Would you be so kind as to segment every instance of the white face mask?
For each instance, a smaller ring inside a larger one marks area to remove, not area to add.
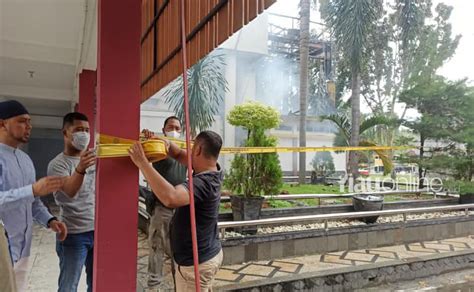
[[[77,150],[81,151],[85,150],[88,146],[90,141],[90,134],[86,132],[80,131],[82,132],[76,132],[72,134],[72,144]]]
[[[168,132],[165,132],[165,135],[168,137],[176,139],[180,138],[180,133],[176,131],[172,131]]]

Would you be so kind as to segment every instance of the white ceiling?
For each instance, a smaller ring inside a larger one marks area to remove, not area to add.
[[[77,100],[77,76],[84,69],[96,70],[96,41],[97,35],[96,6],[96,0],[0,0],[0,99],[14,98],[23,101],[26,106],[35,107],[39,104],[52,109],[58,109],[58,115],[64,111],[59,109],[65,106],[70,108]]]

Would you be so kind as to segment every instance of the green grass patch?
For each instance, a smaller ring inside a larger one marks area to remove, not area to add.
[[[300,185],[284,184],[281,190],[283,192],[287,192],[290,194],[333,194],[337,195],[347,193],[347,188],[344,192],[340,192],[339,186],[312,185],[308,184]],[[276,195],[265,204],[264,208],[287,208],[309,206],[319,206],[319,199],[295,199],[290,201],[284,200],[278,200],[278,195]],[[410,200],[430,199],[434,196],[425,194],[420,196],[413,195],[411,196],[387,195],[384,198],[384,202],[392,202]],[[327,199],[320,199],[321,205],[347,204],[351,204],[351,199],[343,198],[339,199],[335,198]],[[231,212],[231,205],[228,201],[227,203],[221,203],[219,210],[222,213]]]
[[[271,208],[289,208],[295,206],[290,202],[281,200],[277,200],[271,199],[269,200],[268,201],[268,206]]]
[[[341,194],[339,186],[335,186],[315,185],[310,184],[298,185],[284,184],[280,191],[284,192],[286,191],[290,194]]]
[[[221,202],[219,205],[219,213],[223,213],[232,212],[231,203],[229,202]]]

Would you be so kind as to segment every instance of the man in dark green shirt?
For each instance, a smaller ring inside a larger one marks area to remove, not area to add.
[[[172,255],[170,243],[170,224],[173,214],[173,210],[164,206],[155,195],[154,197],[155,203],[154,210],[150,219],[149,232],[149,238],[148,285],[150,287],[160,285],[166,275],[165,270],[165,262],[172,262]],[[186,168],[178,162],[172,158],[169,158],[153,163],[153,167],[171,184],[174,186],[180,185],[186,181]],[[181,123],[177,117],[171,116],[166,119],[162,131],[165,137],[172,138],[179,138],[181,131]],[[154,136],[153,132],[144,129],[145,138],[150,138]]]

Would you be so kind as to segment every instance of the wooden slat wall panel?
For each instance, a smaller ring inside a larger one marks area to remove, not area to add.
[[[244,5],[243,0],[234,0],[232,1],[233,5],[232,22],[233,25],[232,29],[233,33],[234,33],[242,27],[244,22]]]
[[[142,0],[142,30],[141,71],[142,89],[141,96],[143,102],[172,81],[182,73],[182,60],[179,11],[180,13],[180,0]],[[252,20],[277,0],[186,0],[185,14],[186,18],[187,51],[188,65],[190,67],[213,50],[237,31]],[[164,7],[162,14],[157,15],[162,7]],[[219,11],[214,9],[220,7]]]
[[[259,0],[251,0],[249,4],[249,19],[250,21],[254,19],[257,15],[257,11],[258,3]]]
[[[276,0],[264,0],[265,4],[264,5],[264,9],[266,9],[272,5],[275,1]]]

